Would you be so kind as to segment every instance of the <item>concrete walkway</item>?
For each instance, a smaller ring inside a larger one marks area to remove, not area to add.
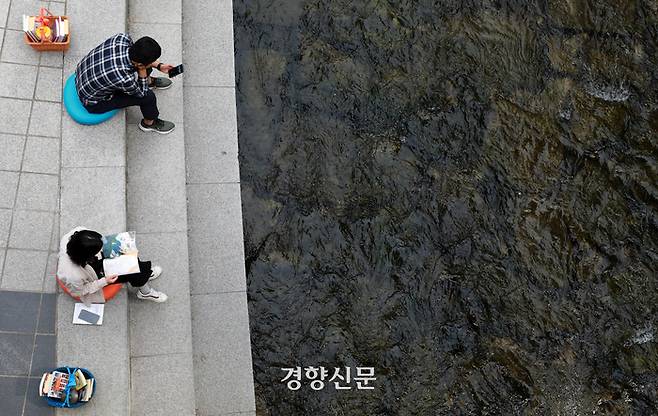
[[[56,297],[53,277],[58,244],[61,129],[61,92],[63,57],[61,52],[42,56],[23,43],[20,25],[22,14],[38,11],[38,4],[48,7],[55,12],[62,12],[66,5],[62,2],[41,2],[14,0],[0,0],[0,134],[0,414],[16,416],[31,416],[54,415],[54,410],[35,394],[41,374],[56,365]]]

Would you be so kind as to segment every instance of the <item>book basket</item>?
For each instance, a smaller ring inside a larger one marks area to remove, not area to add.
[[[52,18],[51,23],[55,19],[60,18],[67,21],[69,25],[69,32],[65,42],[53,42],[49,40],[45,40],[43,39],[39,42],[34,42],[29,38],[27,34],[24,34],[24,38],[26,43],[36,50],[41,51],[66,51],[69,49],[71,36],[70,29],[70,21],[68,21],[68,16],[54,16],[48,12],[48,17]],[[48,26],[52,28],[52,24]]]
[[[57,368],[53,371],[61,372],[69,375],[68,383],[64,391],[65,400],[59,400],[45,396],[44,396],[49,406],[61,408],[76,408],[89,403],[95,394],[96,390],[96,379],[90,371],[84,368],[70,367],[66,366]],[[92,393],[88,401],[79,401],[74,403],[70,403],[71,394],[71,390],[74,390],[76,385],[75,377],[72,375],[79,369],[87,379],[94,379]]]

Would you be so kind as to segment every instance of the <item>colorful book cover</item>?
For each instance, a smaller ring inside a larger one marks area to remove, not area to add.
[[[136,239],[135,231],[128,231],[109,235],[103,237],[103,258],[108,259],[114,258],[124,254],[137,254]]]

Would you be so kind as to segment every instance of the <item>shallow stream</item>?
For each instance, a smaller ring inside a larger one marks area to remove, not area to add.
[[[240,159],[253,362],[259,415],[656,415],[658,409],[658,2],[617,0],[495,1],[235,0],[234,13]],[[336,390],[331,383],[316,393],[305,384],[299,391],[287,390],[281,367],[308,366],[374,366],[377,375],[376,390]]]

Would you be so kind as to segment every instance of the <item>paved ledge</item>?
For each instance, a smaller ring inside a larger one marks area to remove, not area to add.
[[[183,0],[183,48],[185,60],[189,65],[185,67],[185,86],[218,86],[235,87],[233,28],[233,9],[231,0]],[[209,44],[208,39],[213,40]]]
[[[104,232],[126,230],[125,113],[121,113],[108,122],[98,126],[83,126],[75,124],[63,110],[62,121],[60,220],[58,238],[75,226],[82,225]],[[58,294],[57,329],[58,333],[57,360],[59,365],[74,365],[88,367],[99,380],[97,394],[89,404],[76,410],[76,414],[100,416],[128,416],[130,412],[130,371],[128,317],[128,298],[125,290],[106,305],[104,322],[102,326],[96,327],[72,325],[74,299],[63,293]],[[63,83],[74,70],[81,57],[109,36],[125,30],[126,1],[66,0],[65,11],[73,23],[71,49],[63,56]],[[101,25],[97,24],[98,16],[112,16]],[[71,410],[57,410],[57,415],[69,415]]]
[[[62,168],[61,193],[61,210],[60,229],[62,235],[76,226],[83,225],[99,231],[108,233],[125,229],[126,208],[125,191],[125,167],[90,167],[86,168]],[[101,140],[101,138],[89,137],[92,139]]]
[[[183,77],[177,77],[170,89],[155,92],[162,118],[176,122],[176,129],[168,135],[141,132],[137,125],[142,117],[138,108],[128,110],[127,145],[127,199],[129,228],[137,231],[141,257],[163,267],[164,272],[160,278],[152,283],[153,287],[166,293],[169,298],[167,302],[160,304],[139,300],[131,293],[129,298],[131,375],[132,415],[171,415],[182,416],[195,414],[194,370],[192,356],[192,332],[188,262],[186,190],[185,185],[185,130],[183,122]],[[129,5],[129,32],[134,39],[147,35],[157,40],[163,49],[161,61],[175,65],[182,62],[181,0],[130,0]]]
[[[202,295],[192,295],[195,372],[195,387],[197,395],[197,416],[210,416],[230,414],[241,412],[255,412],[255,403],[251,354],[247,297],[245,292]],[[220,319],[211,319],[210,314],[214,317]]]
[[[152,260],[163,267],[164,271],[162,277],[151,283],[156,287],[169,295],[168,301],[164,304],[157,304],[137,300],[131,297],[130,306],[131,354],[133,358],[139,357],[186,353],[190,356],[192,352],[189,289],[186,279],[180,277],[187,275],[187,257],[179,254],[187,252],[187,232],[178,232],[176,233],[155,233],[138,235],[140,251],[144,258]]]
[[[136,399],[133,402],[132,414],[136,416],[151,415],[194,415],[194,387],[192,381],[185,376],[190,370],[190,357],[189,353],[162,356],[132,357],[132,371],[131,375],[133,387],[133,395]]]
[[[240,188],[238,183],[232,184],[188,184],[188,199],[190,242],[190,267],[193,278],[191,282],[191,291],[193,295],[199,294],[220,293],[238,291],[246,292],[246,282]]]
[[[66,5],[66,12],[72,22],[71,26],[72,38],[69,50],[65,55],[65,61],[67,56],[84,56],[93,48],[112,35],[126,30],[127,5],[127,0],[67,0]],[[103,21],[99,25],[99,19]]]
[[[235,88],[218,88],[200,87],[185,85],[185,108],[189,109],[186,113],[186,122],[187,179],[188,184],[195,183],[222,183],[227,182],[238,183],[240,179],[239,172],[237,133],[237,119],[235,103]],[[207,116],[213,114],[212,118]]]
[[[185,126],[186,148],[191,300],[197,416],[213,416],[233,414],[256,414],[248,313],[239,173],[233,39],[233,8],[230,0],[210,1],[183,0],[183,40],[186,69],[185,80]]]
[[[144,133],[135,125],[129,125],[127,130],[128,154],[128,225],[140,234],[144,232],[187,232],[187,213],[185,195],[185,178],[184,127],[178,124],[173,132],[165,136],[154,133]],[[170,90],[156,92],[157,97],[169,94]]]
[[[67,133],[63,135],[62,146],[62,166],[66,168],[105,167],[125,167],[125,156],[126,148],[124,131],[126,127],[125,117],[123,112],[104,123],[94,126],[82,126],[73,121],[66,113],[62,119],[62,129]],[[74,73],[78,60],[83,57],[76,57],[76,62],[67,61],[65,74]]]
[[[123,291],[106,305],[103,326],[74,326],[72,322],[74,301],[67,295],[62,293],[58,294],[57,311],[58,332],[57,353],[58,365],[74,365],[90,369],[98,380],[97,393],[92,401],[87,405],[75,410],[76,415],[113,416],[129,415],[130,402],[129,397],[130,383],[128,367],[129,359],[127,313],[127,292]],[[72,410],[57,410],[58,415],[70,415]]]

